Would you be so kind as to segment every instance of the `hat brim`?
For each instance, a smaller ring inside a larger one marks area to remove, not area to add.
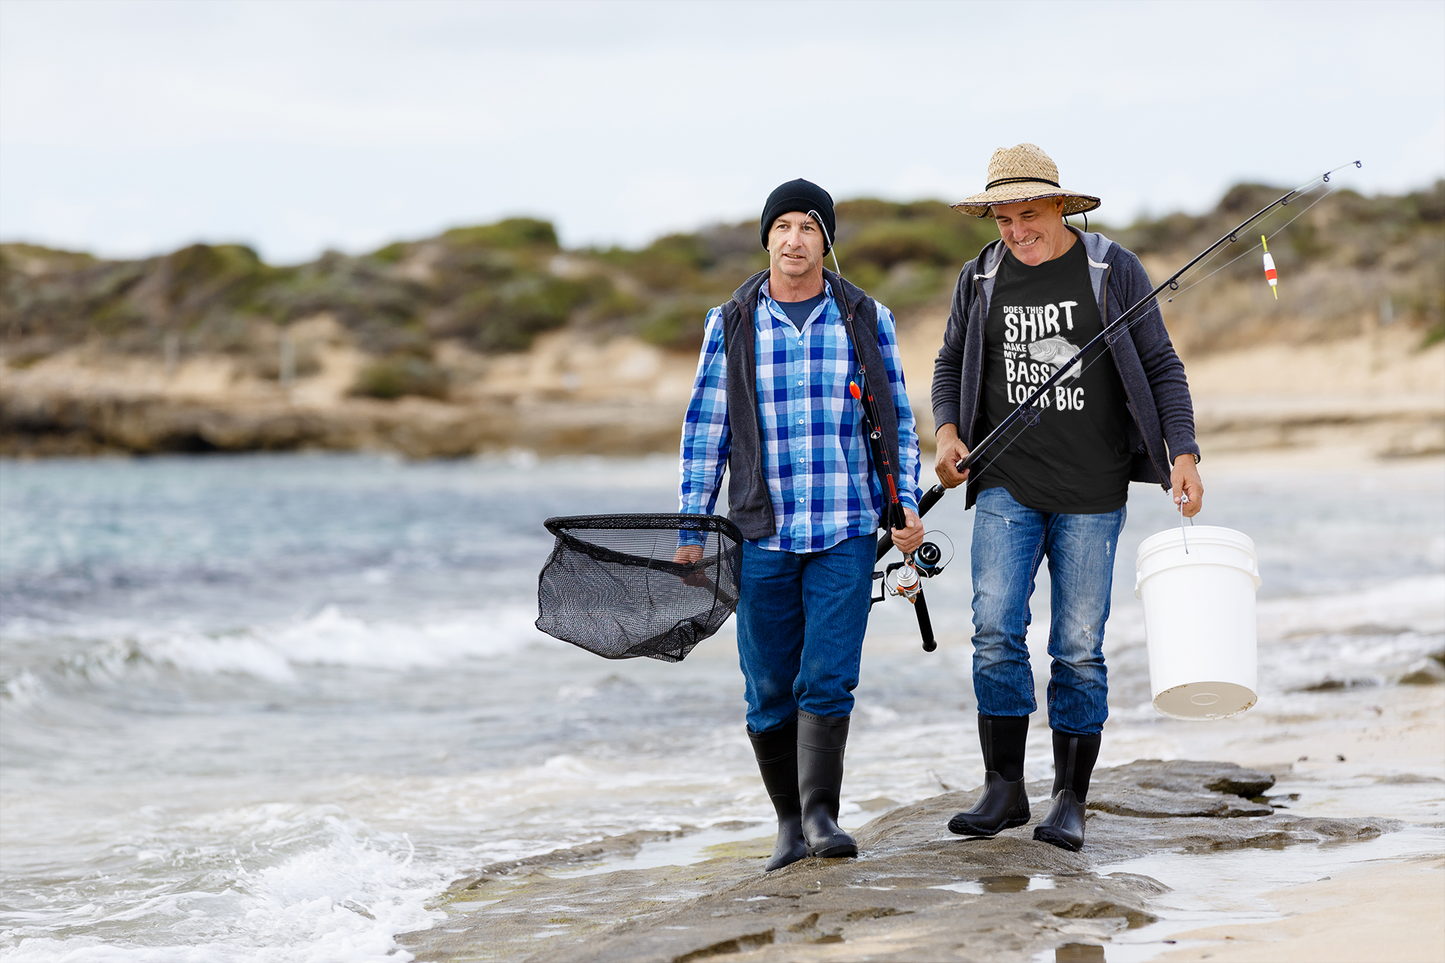
[[[1025,184],[1008,184],[971,196],[951,206],[962,213],[981,218],[989,215],[990,208],[997,204],[1017,203],[1047,198],[1060,197],[1066,198],[1062,213],[1064,216],[1092,211],[1101,205],[1100,198],[1060,188],[1039,192],[1036,187]]]

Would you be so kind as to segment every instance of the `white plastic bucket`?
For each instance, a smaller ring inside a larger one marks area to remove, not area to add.
[[[1138,550],[1135,595],[1143,601],[1153,705],[1163,715],[1184,719],[1222,719],[1242,712],[1255,705],[1257,681],[1256,591],[1261,582],[1253,541],[1241,532],[1214,526],[1192,526],[1186,531],[1175,527],[1146,538]]]

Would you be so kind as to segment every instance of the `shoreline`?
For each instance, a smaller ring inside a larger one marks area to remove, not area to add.
[[[599,343],[562,332],[541,336],[530,352],[482,359],[452,345],[448,353],[455,368],[476,373],[444,400],[408,396],[388,402],[347,394],[366,358],[354,349],[336,345],[320,352],[319,369],[287,386],[249,374],[226,356],[199,356],[173,366],[142,358],[95,355],[79,347],[20,368],[6,367],[0,385],[0,456],[23,457],[275,450],[391,451],[413,459],[461,457],[520,448],[540,454],[640,454],[675,451],[696,362],[692,354],[666,351],[626,336]],[[1278,343],[1185,359],[1205,458],[1238,452],[1350,448],[1371,461],[1445,455],[1445,342],[1420,350],[1416,332],[1387,329],[1333,341],[1293,346]],[[900,327],[899,342],[922,446],[931,451],[933,427],[927,387],[944,320],[931,316]]]

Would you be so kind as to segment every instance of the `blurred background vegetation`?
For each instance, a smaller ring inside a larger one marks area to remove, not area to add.
[[[329,251],[313,262],[291,266],[269,266],[245,245],[193,245],[166,255],[124,262],[23,244],[0,244],[0,346],[9,368],[21,368],[76,345],[131,355],[219,353],[231,356],[260,377],[278,378],[276,343],[290,324],[329,314],[371,361],[361,371],[352,392],[382,399],[413,395],[446,398],[452,374],[437,359],[444,342],[484,356],[526,351],[538,334],[564,328],[599,340],[629,334],[666,349],[691,352],[700,344],[705,313],[767,262],[754,221],[662,237],[644,248],[562,249],[551,223],[519,217],[398,243],[356,257]],[[1445,185],[1444,181],[1405,196],[1367,197],[1341,190],[1302,216],[1272,246],[1292,322],[1269,330],[1270,338],[1327,338],[1357,332],[1362,311],[1418,328],[1425,345],[1445,338]],[[905,326],[922,316],[944,315],[960,268],[998,234],[991,221],[962,216],[937,200],[900,203],[860,198],[838,204],[838,252],[845,274],[893,309]],[[1202,352],[1234,347],[1266,335],[1250,299],[1263,291],[1257,256],[1228,265],[1205,289],[1165,310],[1180,350]],[[1248,183],[1231,189],[1206,215],[1173,214],[1124,226],[1090,224],[1139,254],[1154,275],[1163,275],[1283,189]],[[295,374],[305,374],[309,358],[294,358]]]

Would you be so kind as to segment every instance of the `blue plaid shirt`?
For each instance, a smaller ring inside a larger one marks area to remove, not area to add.
[[[822,551],[850,537],[877,532],[885,500],[871,466],[859,402],[850,397],[847,386],[858,366],[830,286],[800,331],[771,297],[766,280],[759,292],[755,313],[756,390],[765,470],[776,526],[775,534],[756,543],[761,548],[799,553]],[[704,342],[682,434],[680,512],[712,513],[731,449],[727,404],[727,368],[721,306],[708,312]],[[917,511],[920,460],[915,421],[906,393],[892,314],[878,303],[878,339],[897,416],[902,503]],[[682,542],[698,541],[685,532]]]

